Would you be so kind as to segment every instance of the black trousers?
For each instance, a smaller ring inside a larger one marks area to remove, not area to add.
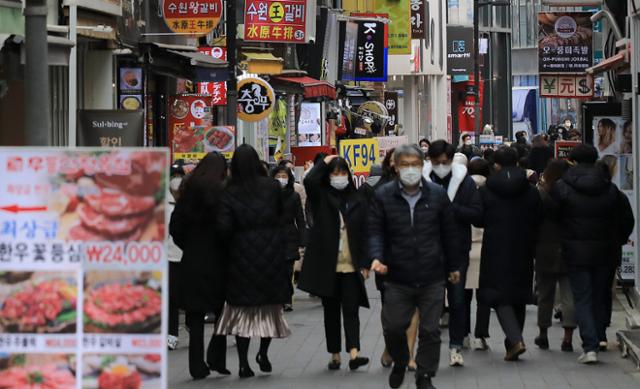
[[[344,326],[346,351],[354,349],[360,350],[360,327],[359,314],[360,292],[361,285],[358,273],[336,273],[336,289],[333,297],[322,298],[322,302],[324,310],[324,321],[328,352],[334,354],[341,352],[341,309]]]
[[[385,282],[385,301],[382,312],[382,324],[386,346],[394,362],[399,365],[407,366],[410,358],[407,340],[406,331],[410,325],[411,319],[417,308],[420,316],[418,348],[415,359],[417,366],[416,376],[428,375],[435,376],[439,366],[441,340],[440,335],[439,320],[443,311],[445,283],[442,281],[435,284],[423,287],[414,287]]]
[[[500,305],[495,308],[500,324],[506,337],[505,345],[507,349],[519,342],[523,342],[523,332],[525,323],[526,311],[526,304],[517,304],[515,305]]]
[[[209,367],[216,368],[222,368],[226,367],[226,336],[212,336],[207,349],[206,364],[204,360],[204,322],[205,312],[198,312],[186,311],[186,324],[189,329],[189,348],[188,353],[189,371],[192,377],[200,377],[206,375],[209,371]],[[215,312],[217,317],[221,312]]]
[[[169,323],[168,334],[174,336],[178,337],[179,333],[179,324],[178,293],[177,285],[178,277],[178,269],[179,263],[170,261],[169,264]]]
[[[475,338],[489,338],[490,311],[490,307],[480,303],[477,299],[477,288],[475,291],[477,307],[476,312],[476,318],[474,334]],[[474,290],[472,289],[465,289],[466,309],[466,317],[465,334],[471,334],[471,305],[473,300]]]

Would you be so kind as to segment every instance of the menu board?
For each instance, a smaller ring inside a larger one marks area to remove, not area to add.
[[[105,388],[166,388],[166,310],[168,299],[166,262],[168,155],[165,150],[129,148],[118,149],[84,148],[71,149],[51,148],[14,148],[0,148],[0,256],[0,383],[10,382],[16,388],[100,389]]]

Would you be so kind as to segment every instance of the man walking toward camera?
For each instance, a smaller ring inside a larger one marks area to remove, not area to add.
[[[369,246],[372,261],[371,270],[386,276],[382,323],[386,346],[395,364],[389,378],[390,388],[398,388],[402,385],[409,360],[406,332],[414,312],[418,309],[420,316],[419,344],[416,359],[417,366],[416,383],[418,389],[434,389],[432,379],[438,370],[441,343],[438,323],[444,304],[444,290],[447,279],[454,284],[460,281],[459,265],[462,261],[455,218],[447,192],[441,187],[421,178],[425,155],[417,146],[406,145],[396,148],[393,157],[398,175],[397,179],[379,188],[375,194],[371,212]]]

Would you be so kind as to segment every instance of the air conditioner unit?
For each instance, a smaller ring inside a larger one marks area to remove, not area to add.
[[[542,4],[544,5],[560,7],[583,6],[600,6],[604,4],[604,0],[542,0]]]

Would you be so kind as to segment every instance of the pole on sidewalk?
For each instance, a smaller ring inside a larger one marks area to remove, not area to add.
[[[474,118],[475,142],[479,143],[480,127],[480,113],[481,109],[480,102],[480,74],[479,63],[480,59],[479,48],[479,0],[474,0],[473,19],[473,36],[474,78],[474,87],[475,91],[474,106]]]
[[[47,25],[47,9],[46,0],[26,0],[25,14],[25,120],[25,145],[40,146],[46,146],[50,144],[50,121],[48,59]]]
[[[68,134],[68,147],[76,147],[77,143],[77,3],[73,0],[69,5],[69,38],[73,44],[70,51],[70,54],[68,70],[68,94],[69,98],[68,103],[68,123],[69,127]]]
[[[227,82],[228,90],[226,113],[226,120],[228,125],[235,127],[237,133],[237,83],[235,70],[237,62],[236,37],[237,33],[236,14],[236,0],[226,0],[226,32],[227,58],[229,69],[229,81]],[[236,145],[238,142],[238,137],[236,136]]]

